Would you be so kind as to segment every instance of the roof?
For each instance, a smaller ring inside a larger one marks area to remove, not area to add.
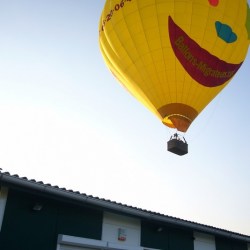
[[[111,210],[132,216],[135,216],[141,219],[149,220],[153,222],[162,223],[169,223],[177,226],[181,226],[192,230],[233,239],[240,240],[250,243],[250,236],[230,231],[223,229],[194,222],[170,216],[127,205],[105,199],[100,198],[85,194],[78,191],[69,190],[65,188],[61,188],[57,186],[53,186],[50,184],[46,184],[41,181],[37,181],[33,179],[29,179],[26,177],[20,177],[17,175],[12,175],[8,172],[1,172],[0,168],[0,185],[13,187],[13,186],[25,189],[29,189],[35,191],[39,191],[39,193],[49,194],[56,198],[64,198],[65,201],[74,201],[80,204],[93,205],[101,208],[105,210]]]

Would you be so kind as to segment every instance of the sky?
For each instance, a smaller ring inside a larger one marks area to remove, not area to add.
[[[0,6],[0,168],[13,174],[43,182],[144,209],[244,234],[250,235],[250,139],[249,126],[250,90],[249,79],[250,55],[248,55],[243,65],[231,82],[224,90],[195,120],[185,136],[189,146],[189,153],[181,157],[167,151],[167,144],[172,132],[166,127],[151,113],[131,96],[115,79],[105,65],[100,52],[98,42],[98,23],[105,0],[45,0],[41,1],[25,0],[1,0]]]

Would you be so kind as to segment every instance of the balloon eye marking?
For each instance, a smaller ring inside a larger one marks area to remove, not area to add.
[[[237,39],[237,35],[235,34],[230,26],[226,24],[224,24],[218,21],[215,22],[215,26],[217,33],[218,37],[219,37],[227,43],[232,43],[236,41]]]
[[[219,0],[209,0],[210,5],[215,6],[215,7],[219,4]]]

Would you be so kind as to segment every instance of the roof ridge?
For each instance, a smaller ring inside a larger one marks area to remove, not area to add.
[[[9,172],[2,172],[0,168],[0,185],[3,178],[3,176],[7,176],[11,178],[22,181],[30,183],[33,185],[40,185],[44,188],[39,188],[44,191],[48,189],[56,190],[57,192],[66,193],[72,195],[82,197],[78,200],[82,200],[81,198],[85,198],[85,201],[93,203],[95,200],[95,204],[101,206],[105,207],[116,206],[113,210],[119,210],[118,207],[123,208],[120,210],[126,213],[130,213],[126,210],[130,210],[136,211],[141,214],[137,216],[145,216],[146,213],[148,218],[152,218],[163,222],[162,218],[171,221],[168,223],[176,223],[181,224],[185,223],[187,227],[191,224],[200,228],[200,231],[206,231],[209,229],[216,233],[223,232],[229,236],[230,235],[234,238],[233,236],[237,236],[241,237],[246,238],[246,241],[250,243],[250,236],[236,232],[229,231],[229,230],[216,227],[188,220],[183,219],[158,212],[152,211],[146,209],[140,208],[130,205],[124,204],[120,202],[113,201],[108,199],[102,198],[77,191],[73,191],[72,189],[67,189],[64,187],[60,187],[56,185],[46,184],[42,181],[37,181],[34,179],[29,179],[26,177],[21,177],[16,174],[11,175]],[[106,206],[102,203],[106,203],[110,204],[110,206]],[[55,195],[60,193],[54,193]]]

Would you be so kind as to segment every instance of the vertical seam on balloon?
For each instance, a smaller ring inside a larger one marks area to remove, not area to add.
[[[115,67],[112,65],[116,64],[114,62],[114,56],[110,55],[111,54],[107,52],[110,50],[117,58],[117,54],[111,45],[112,44],[109,40],[108,36],[106,35],[105,28],[102,34],[104,40],[105,39],[106,42],[105,43],[101,43],[101,48],[104,53],[106,60],[113,63],[109,63],[109,68],[114,75],[115,73],[116,78],[118,78],[118,79],[124,87],[125,88],[127,87],[121,82],[124,82],[120,80],[124,79],[124,78],[121,73],[118,69],[117,64]],[[110,9],[112,6],[111,1],[109,1],[110,5],[109,3]],[[113,24],[109,24],[112,25],[113,27]],[[117,33],[116,36],[117,38]],[[102,14],[103,16],[103,13]]]
[[[152,100],[148,98],[148,94],[147,96],[144,90],[141,86],[138,86],[132,85],[137,88],[145,95],[140,97],[144,99],[143,100],[147,103],[148,108],[150,108],[156,110],[153,104],[152,105]],[[136,69],[138,74],[144,83],[149,87],[147,83],[145,82],[141,72],[138,69],[136,65],[129,55],[128,51],[127,50],[123,45],[124,44],[120,39],[118,35],[117,37],[118,39],[126,52],[128,56],[134,64],[133,64],[135,68]],[[131,39],[132,42],[133,40],[134,47],[135,49],[138,53],[139,58],[140,58],[140,54],[134,41],[132,37],[129,29],[128,28],[128,24],[126,27]],[[124,13],[122,9],[121,14],[122,12],[124,22],[127,23],[125,18],[124,17]],[[144,62],[142,60],[143,65],[145,66]],[[123,69],[126,71],[127,69],[128,68]],[[150,75],[148,75],[148,78],[150,78]],[[137,4],[137,7],[139,11],[139,9]],[[142,25],[141,25],[142,27],[144,26]],[[140,12],[138,11],[138,13]],[[112,24],[113,26],[113,23]]]
[[[190,77],[188,73],[189,72],[185,72],[183,85],[182,92],[182,96],[181,98],[184,103],[186,102],[187,103],[188,98],[191,86],[190,80],[189,82],[188,79],[188,77]],[[184,94],[183,88],[184,90],[184,84],[186,84],[187,80],[189,83],[188,84],[189,87],[185,98],[183,98],[183,92]],[[193,13],[193,4],[192,2],[191,13],[192,13],[191,16],[189,32],[191,32],[192,15]],[[185,101],[183,100],[186,99]]]
[[[175,58],[174,63],[174,67],[175,71],[174,69],[175,75],[174,83],[175,81],[176,83],[177,76],[176,78],[177,71],[176,73],[176,68],[177,58]],[[177,87],[175,83],[175,98],[174,102],[178,101],[177,100]],[[175,17],[176,9],[175,0],[173,3],[173,10],[174,8],[173,14]]]
[[[212,94],[212,92],[207,89],[206,93],[201,94],[203,93],[200,91],[202,90],[198,91],[202,93],[197,94],[198,98],[196,98],[195,102],[192,104],[195,106],[199,106],[198,103],[200,103],[201,100],[204,100],[204,95],[205,97],[205,99],[211,99],[211,101],[219,94],[217,93],[216,95]],[[218,40],[219,39],[221,38],[217,37],[216,38],[214,41],[214,43],[211,48],[211,52],[213,50]],[[199,112],[200,112],[208,105],[202,105],[201,107],[200,105]],[[225,6],[224,4],[223,14],[220,16],[223,16],[225,12],[226,7]],[[214,7],[210,7],[209,10],[208,17],[210,16],[209,13],[212,11],[210,10]],[[206,27],[207,27],[208,22],[207,20]],[[221,56],[223,53],[223,51],[221,51]],[[208,20],[208,19],[209,18],[205,19]],[[203,29],[206,30],[206,29],[207,28]],[[215,27],[214,28],[215,30]],[[225,48],[224,49],[225,51]]]
[[[230,43],[226,43],[225,41],[226,45],[226,46],[223,47],[223,50],[221,50],[221,55],[218,57],[222,58],[221,57],[224,53],[226,50],[229,45],[230,47]],[[225,10],[226,8],[225,6],[224,8],[223,15],[222,16],[226,15],[225,14]],[[235,23],[235,18],[233,21],[234,25]],[[225,5],[226,7],[227,3],[225,3]],[[239,11],[239,7],[238,9],[237,13]],[[231,56],[233,54],[231,51]],[[231,24],[230,26],[232,26]]]
[[[137,1],[138,13],[139,16],[142,29],[145,39],[145,40],[147,44],[148,50],[149,52],[149,47],[147,41],[144,29],[141,16],[140,9],[138,5],[138,3]],[[146,83],[148,90],[150,86]],[[152,80],[149,74],[149,78],[152,83]],[[143,59],[142,62],[144,65],[145,66]],[[141,59],[141,54],[140,57]],[[152,60],[152,57],[151,58]]]
[[[201,97],[202,94],[200,93],[202,93],[201,88],[204,88],[199,85],[201,84],[199,84],[194,80],[193,80],[195,84],[195,88],[193,92],[193,96],[197,96],[198,97],[194,99],[193,97],[190,101],[189,99],[190,106],[191,105],[195,107],[197,107],[198,102],[199,103],[198,101]],[[208,22],[208,18],[204,18],[206,21],[206,26],[204,27],[207,27]],[[203,36],[202,41],[204,41],[204,35],[206,28],[204,28]],[[208,11],[209,13],[211,8],[209,6]],[[204,5],[205,5],[205,3],[201,4]],[[192,6],[193,8],[193,3]]]
[[[206,97],[204,92],[201,96],[201,94],[197,95],[200,97],[195,100],[197,101],[193,103],[195,107],[199,102],[200,102],[200,100],[204,98],[204,97],[210,99],[210,98],[215,99],[211,97],[215,96],[214,97],[218,95],[218,93],[215,95],[211,94],[211,92],[210,91],[206,92]],[[226,49],[226,45],[224,48],[223,46],[223,51],[222,49],[219,57],[221,57]],[[226,3],[225,3],[222,15],[222,18],[225,14],[226,6]],[[215,46],[217,40],[221,38],[217,37],[214,44],[213,43],[212,51]],[[204,106],[205,105],[201,106],[201,112],[205,107],[207,105]],[[227,84],[222,88],[219,89],[223,89]],[[230,53],[233,54],[233,51]],[[239,7],[238,10],[239,12]],[[235,19],[234,22],[235,24]],[[210,9],[209,10],[210,12]]]
[[[157,6],[156,0],[154,0],[154,5],[156,17],[157,23],[158,24],[156,28],[158,27],[158,32],[160,43],[160,50],[162,51],[162,55],[163,55],[162,44],[160,32],[159,23],[158,17]],[[159,92],[161,96],[161,103],[164,103],[165,101],[164,95],[163,91],[164,93],[162,86],[162,82],[160,78],[159,79],[159,74],[157,70],[156,71],[156,72],[158,79],[158,83],[160,87],[159,89],[161,90]],[[157,67],[155,64],[155,68],[156,70],[157,68]]]
[[[217,36],[216,39],[215,39],[213,44],[211,48],[211,51],[213,51],[215,46],[216,46],[218,40],[219,42],[221,39],[221,37],[220,39],[216,33]],[[221,15],[219,16],[223,17],[225,13],[225,10],[226,8],[224,3],[224,7],[222,12],[221,10]],[[215,55],[219,58],[221,58],[221,56]],[[221,52],[220,55],[222,54]],[[215,30],[215,27],[214,28]]]
[[[132,41],[133,41],[134,47],[136,50],[138,54],[139,58],[141,58],[140,54],[134,41],[130,31],[128,27],[130,26],[127,25],[127,30],[129,34]],[[152,100],[148,98],[148,96],[146,94],[144,88],[143,90],[141,86],[138,87],[147,99],[147,102],[149,102],[152,108],[154,105],[152,104]],[[149,89],[149,87],[148,84],[145,82],[143,77],[142,77],[142,73],[138,69],[134,61],[132,60],[130,61],[133,61],[134,65],[134,66],[136,69],[138,73],[138,76],[139,74],[141,79],[142,79],[143,83],[147,85]],[[145,68],[146,68],[144,63],[142,59],[141,61],[143,64]],[[126,19],[124,18],[124,22],[127,24]],[[128,51],[124,48],[127,53],[127,55],[129,55]],[[138,12],[139,14],[139,9],[137,4]],[[122,11],[123,17],[124,17],[123,10]],[[148,77],[149,78],[150,78],[149,74]],[[141,26],[143,27],[142,23]],[[125,70],[127,70],[126,68]]]
[[[196,84],[196,88],[195,93],[199,93],[197,94],[198,98],[196,98],[196,102],[193,102],[193,104],[196,108],[199,102],[198,100],[203,99],[204,94],[205,95],[207,96],[207,92],[206,95],[204,92],[202,95],[202,92],[200,84]],[[210,10],[214,7],[209,6],[208,9],[208,15],[206,19],[205,17],[206,22],[206,26],[205,24],[203,35],[202,42],[204,42],[205,32],[207,29],[208,25],[209,13],[212,11]],[[203,106],[202,110],[204,108]],[[198,89],[199,87],[199,91]]]
[[[163,49],[163,43],[162,38],[160,32],[159,20],[159,16],[157,15],[158,29],[161,45],[161,48],[164,66],[164,78],[168,81],[167,77],[166,68],[166,64],[165,55]],[[169,97],[168,97],[170,101],[172,101],[171,98],[169,85],[167,83],[163,83],[163,84],[168,86],[168,91],[169,89],[168,93],[165,92],[165,86],[162,87],[162,91],[164,92],[164,96],[168,96],[166,95],[168,94]],[[157,9],[158,7],[158,2],[157,4],[155,0],[156,10],[157,14],[158,13]],[[165,105],[166,99],[166,98],[167,97],[163,98],[163,102]]]
[[[145,39],[148,49],[149,52],[150,52],[150,48],[146,38],[147,38],[145,33],[144,26],[142,25]],[[156,72],[156,67],[154,63],[153,57],[152,57],[151,53],[149,53],[148,53],[150,56],[153,63],[155,72]],[[140,16],[141,24],[142,24],[143,24],[141,16],[141,11],[140,13],[141,9],[142,8],[139,9],[138,7],[139,18]],[[158,76],[156,73],[158,80],[159,80]],[[154,96],[155,97],[157,97],[155,93]],[[152,82],[153,82],[151,78],[150,77],[151,81]],[[150,89],[152,88],[151,86]]]
[[[240,11],[242,8],[242,6],[238,6],[238,8],[236,16],[238,16],[242,14],[244,13],[240,13]],[[231,54],[229,58],[230,61],[232,61],[232,58],[235,53],[235,51],[231,50]],[[234,24],[234,28],[235,26],[235,24],[237,19],[235,17],[233,22]],[[240,34],[239,32],[237,35],[239,38],[241,33],[242,35],[242,29]],[[242,3],[241,3],[242,5],[244,4]],[[245,24],[245,22],[243,23]],[[244,26],[245,29],[245,25]],[[237,58],[238,60],[238,57]]]
[[[108,58],[106,59],[110,61],[110,57],[108,53],[107,52],[107,46],[109,46],[109,47],[113,52],[113,50],[108,42],[108,40],[106,35],[104,31],[102,33],[103,39],[98,38],[100,39],[100,43],[99,41],[101,49],[105,54],[105,57]],[[106,42],[107,41],[106,43],[103,43],[102,40],[104,40],[104,38]],[[102,13],[101,20],[103,19],[102,17],[103,15],[103,11]]]
[[[193,96],[197,96],[199,97],[200,95],[199,91],[200,92],[201,92],[200,88],[201,88],[200,84],[198,84],[193,78],[192,81],[194,81],[195,85],[196,86],[192,89],[195,89],[191,92],[193,92]],[[199,99],[199,98],[195,98],[195,100],[194,102],[194,98],[190,97],[192,98],[189,98],[189,103],[191,106],[195,106],[196,108],[195,101],[196,101],[197,104],[197,99]],[[192,11],[193,9],[193,4],[195,3],[192,3]],[[204,40],[204,35],[203,38]],[[190,91],[190,88],[189,89]]]
[[[201,102],[199,101],[205,97],[202,96],[206,95],[207,98],[207,92],[206,94],[203,93],[202,95],[202,89],[200,88],[204,88],[199,85],[201,84],[199,84],[195,81],[194,81],[196,84],[195,90],[193,92],[195,97],[196,96],[198,97],[194,99],[191,99],[193,100],[189,103],[191,104],[195,107],[198,107],[195,109],[198,109],[199,105],[197,105]],[[207,26],[208,24],[209,13],[210,13],[212,7],[210,7],[212,6],[208,7],[208,17],[206,19],[206,25],[204,29],[204,33],[203,33],[204,35]],[[205,108],[203,106],[200,110],[199,108],[200,111]],[[204,41],[204,36],[203,34],[203,39],[202,41]]]
[[[164,93],[162,86],[162,82],[160,78],[159,79],[159,74],[157,70],[157,67],[154,63],[155,67],[156,70],[155,70],[158,80],[158,84],[160,91],[159,91],[161,103],[164,103],[165,101],[164,95],[163,91]],[[163,54],[162,47],[162,43],[160,34],[159,23],[158,18],[157,5],[156,0],[154,0],[154,5],[156,17],[157,23],[158,24],[156,28],[158,27],[158,33],[161,47],[160,48],[161,52],[162,50],[162,56]]]

